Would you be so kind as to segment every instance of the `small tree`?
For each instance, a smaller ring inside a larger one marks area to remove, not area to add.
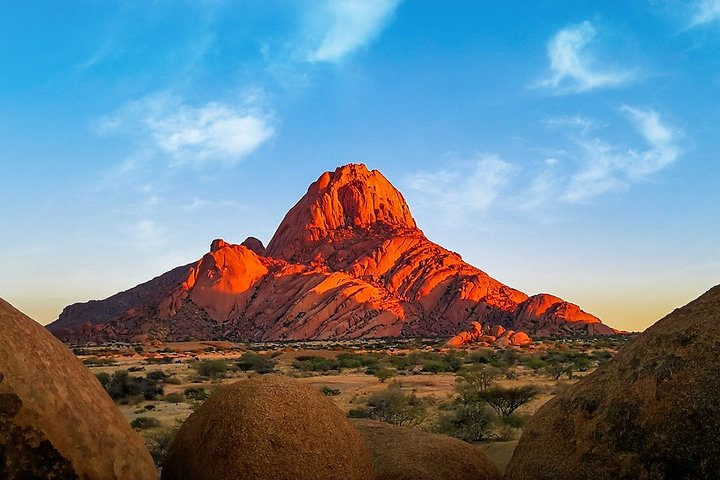
[[[466,393],[476,394],[487,389],[492,386],[492,385],[501,372],[496,368],[489,365],[484,365],[480,364],[469,368],[463,371],[459,374],[459,378],[463,381],[463,386],[462,388],[466,390]]]
[[[382,367],[375,371],[374,375],[379,379],[381,383],[383,383],[388,379],[394,377],[397,373],[393,370],[388,368]]]
[[[532,400],[538,394],[538,390],[535,386],[529,385],[509,388],[497,387],[488,388],[478,393],[478,397],[492,407],[498,414],[503,419],[511,415],[516,409]]]
[[[369,416],[372,418],[396,425],[414,426],[423,422],[426,416],[426,408],[424,402],[414,395],[407,395],[403,393],[399,383],[392,383],[385,391],[374,394],[368,401],[368,405],[370,408]]]
[[[494,414],[485,403],[474,401],[466,402],[461,399],[451,413],[440,417],[438,430],[441,432],[469,442],[476,441],[480,441],[490,437]]]
[[[199,375],[215,379],[224,377],[228,369],[227,363],[225,360],[218,359],[214,360],[203,360],[196,363],[195,367]]]

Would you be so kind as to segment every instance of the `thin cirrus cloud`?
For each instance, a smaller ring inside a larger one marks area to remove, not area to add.
[[[189,105],[177,97],[162,93],[148,96],[140,100],[131,102],[114,114],[102,119],[98,131],[104,134],[124,134],[134,138],[139,145],[136,151],[142,152],[141,157],[155,152],[169,158],[171,166],[199,165],[212,161],[235,163],[250,155],[275,134],[271,115],[263,111],[254,104],[252,99],[234,105],[217,102],[210,102],[197,106]],[[130,157],[136,160],[137,154]]]
[[[392,18],[398,5],[403,0],[329,0],[320,4],[315,4],[313,8],[319,8],[318,13],[322,13],[322,20],[315,23],[321,29],[319,45],[313,47],[305,59],[310,62],[339,62],[348,54],[366,45],[379,34]]]
[[[494,154],[481,155],[475,161],[455,164],[451,170],[447,168],[430,172],[418,172],[405,178],[404,184],[413,203],[424,213],[443,212],[443,217],[438,220],[451,224],[458,224],[467,216],[485,212],[493,208],[533,212],[555,206],[585,203],[604,194],[625,189],[637,183],[646,181],[678,159],[681,151],[678,145],[681,135],[676,129],[668,125],[655,110],[623,105],[619,110],[638,133],[646,145],[641,149],[608,142],[595,135],[595,131],[604,127],[603,123],[591,118],[579,116],[546,119],[542,122],[549,128],[562,131],[570,141],[569,148],[547,149],[555,155],[531,165],[512,164]]]
[[[549,42],[547,48],[547,53],[550,63],[551,75],[546,79],[538,83],[537,86],[553,89],[557,93],[576,93],[603,88],[620,86],[634,80],[636,75],[632,72],[623,70],[616,70],[602,66],[594,58],[588,47],[598,34],[597,30],[590,22],[586,21],[580,24],[569,26],[559,31]]]
[[[692,15],[689,26],[693,27],[715,22],[720,20],[720,0],[699,0],[694,6]]]
[[[516,170],[514,166],[506,162],[496,155],[490,154],[481,154],[473,161],[457,163],[450,168],[433,171],[420,171],[406,177],[403,183],[414,203],[425,211],[443,212],[440,220],[446,223],[453,223],[459,220],[465,215],[484,211],[494,203],[504,187],[508,185]]]
[[[571,175],[561,199],[569,203],[581,202],[607,192],[625,188],[634,183],[644,181],[677,160],[681,154],[678,144],[680,135],[676,130],[663,122],[657,111],[624,105],[619,110],[624,113],[646,143],[646,148],[642,149],[623,147],[611,144],[598,138],[588,138],[584,136],[576,140],[580,150],[578,155],[581,165],[580,169]]]

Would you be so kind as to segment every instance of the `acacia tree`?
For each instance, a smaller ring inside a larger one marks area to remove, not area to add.
[[[470,393],[474,395],[489,388],[499,376],[500,372],[498,369],[489,365],[478,365],[467,369],[460,373],[459,376],[464,382],[464,386],[462,388],[466,391],[463,393]]]
[[[538,390],[535,386],[529,385],[509,388],[497,387],[490,387],[478,393],[478,397],[492,407],[502,419],[509,417],[516,409],[532,400],[538,394]]]

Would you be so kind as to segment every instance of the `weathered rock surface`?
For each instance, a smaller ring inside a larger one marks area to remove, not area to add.
[[[374,480],[372,460],[366,443],[340,410],[329,400],[313,388],[280,375],[269,375],[241,381],[218,389],[181,427],[167,455],[162,473],[162,480],[202,479],[307,480]]]
[[[664,317],[625,347],[609,362],[541,407],[526,427],[506,473],[508,479],[665,479],[693,479],[716,478],[720,469],[720,321],[720,286],[716,286],[697,299]]]
[[[156,478],[154,464],[141,439],[132,429],[96,379],[65,346],[34,321],[0,298],[0,479],[44,478],[101,480],[106,479],[130,480],[135,479],[149,480]]]
[[[391,425],[383,422],[362,419],[351,421],[366,440],[371,452],[377,480],[499,480],[501,476],[496,467],[480,450],[466,443],[448,436],[434,434],[418,430]]]
[[[414,336],[453,336],[474,321],[542,336],[569,334],[606,334],[614,331],[574,305],[547,295],[530,297],[499,282],[482,271],[464,262],[460,256],[429,241],[417,227],[402,196],[379,171],[370,171],[363,165],[348,165],[323,174],[284,218],[266,249],[259,240],[250,237],[239,246],[215,239],[208,254],[196,263],[175,269],[149,282],[106,299],[67,307],[49,328],[60,338],[70,342],[217,339],[240,340],[282,340]]]
[[[475,345],[482,345],[502,347],[517,346],[524,346],[532,343],[532,339],[524,332],[516,332],[513,330],[507,330],[503,327],[499,325],[483,325],[478,322],[472,322],[470,328],[454,336],[447,342],[447,346],[454,348],[458,348]]]

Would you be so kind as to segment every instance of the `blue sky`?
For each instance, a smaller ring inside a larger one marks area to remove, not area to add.
[[[0,192],[0,261],[4,265],[0,295],[44,324],[55,319],[65,304],[108,296],[201,256],[216,236],[238,243],[251,234],[267,242],[285,213],[322,172],[348,162],[362,162],[381,171],[402,191],[425,234],[500,280],[528,293],[550,292],[572,301],[616,327],[639,330],[718,283],[720,276],[720,164],[720,0],[435,2],[418,0],[196,1],[85,1],[1,3],[0,10],[0,152],[3,186]]]

